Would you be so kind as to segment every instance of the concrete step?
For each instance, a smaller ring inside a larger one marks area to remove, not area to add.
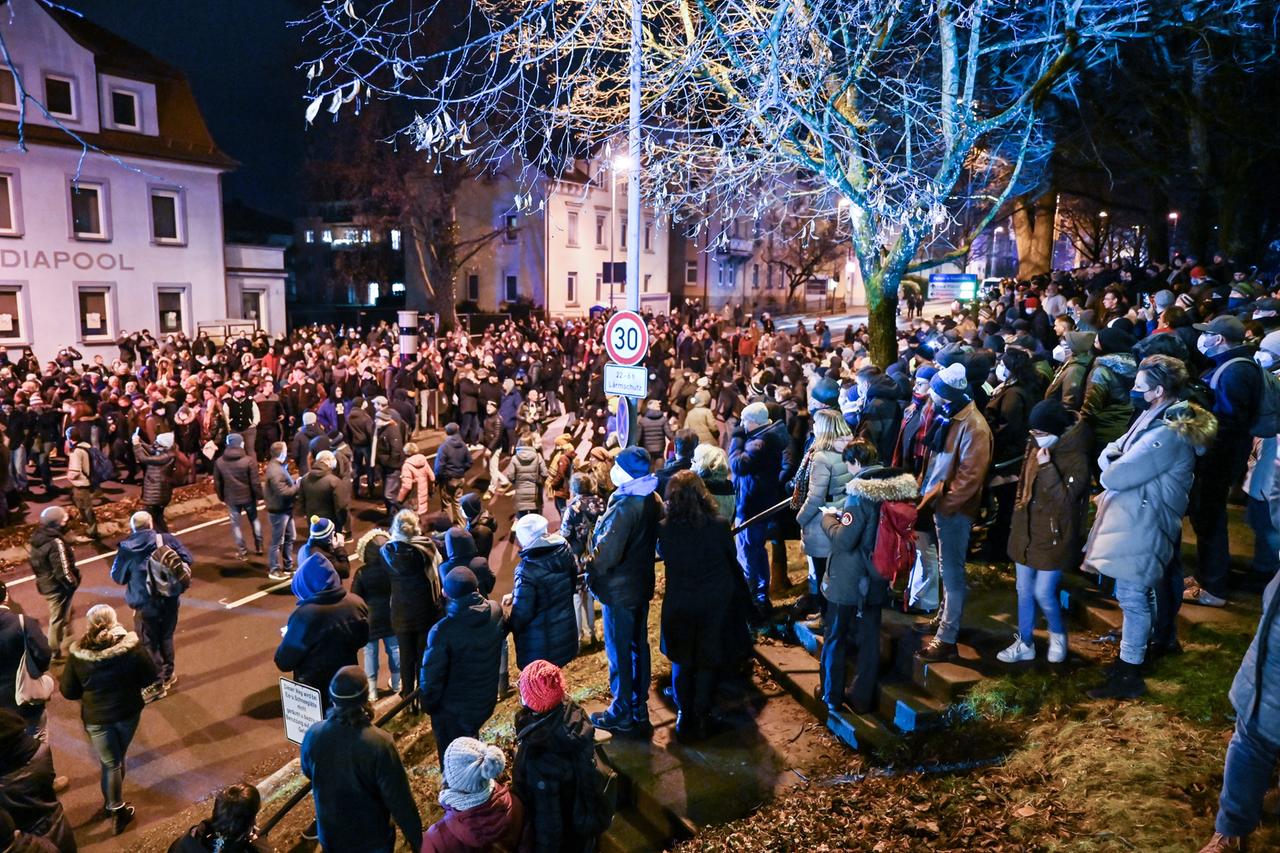
[[[609,828],[600,838],[599,847],[601,853],[660,853],[668,848],[668,841],[649,826],[634,808],[619,810]]]
[[[906,734],[937,729],[946,725],[950,705],[924,692],[914,685],[900,682],[881,682],[878,686],[878,714],[890,722],[896,730]]]

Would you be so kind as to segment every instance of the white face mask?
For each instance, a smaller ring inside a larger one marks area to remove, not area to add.
[[[1197,347],[1202,354],[1209,355],[1218,345],[1219,336],[1206,333],[1200,336],[1197,341]]]
[[[1069,347],[1062,344],[1060,344],[1053,349],[1052,354],[1053,359],[1060,363],[1065,363],[1071,357],[1071,351]]]
[[[1009,377],[1009,372],[1006,366],[1002,363],[997,365],[995,372],[997,380],[1004,383]]]
[[[1254,359],[1259,365],[1265,369],[1269,369],[1276,364],[1276,357],[1270,352],[1265,350],[1261,350],[1254,354]]]
[[[1047,448],[1052,446],[1058,441],[1059,437],[1052,435],[1036,435],[1034,439],[1039,448]]]
[[[634,479],[620,466],[615,463],[610,470],[610,478],[615,487],[620,487]]]

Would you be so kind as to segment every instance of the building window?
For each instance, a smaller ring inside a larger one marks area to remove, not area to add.
[[[695,259],[690,261],[686,261],[686,284],[696,284],[698,280],[698,263]]]
[[[16,185],[13,175],[9,174],[0,174],[0,235],[17,235],[21,233],[18,222],[18,211]]]
[[[315,233],[313,230],[306,230],[304,234],[304,241],[309,244],[314,243]]]
[[[619,237],[619,247],[626,250],[627,244],[628,222],[627,217],[621,217],[621,229]]]
[[[138,96],[132,92],[121,90],[111,90],[110,95],[110,100],[112,123],[119,128],[134,130],[140,129],[140,123],[138,115]]]
[[[12,343],[24,340],[23,305],[22,285],[0,285],[0,343]]]
[[[757,263],[753,264],[751,281],[752,285],[752,289],[759,289],[760,280],[760,265]]]
[[[653,223],[649,221],[644,222],[643,235],[643,241],[642,245],[644,251],[649,252],[653,251],[652,241]]]
[[[372,305],[376,305],[380,295],[380,284],[377,282],[369,282],[367,285],[367,304]]]
[[[407,291],[403,282],[393,282],[391,285],[390,291],[392,295],[402,295]]]
[[[645,274],[643,277],[642,292],[646,293],[650,291],[651,274]]]
[[[184,232],[182,220],[181,199],[180,193],[174,190],[152,189],[150,195],[152,219],[153,239],[157,244],[180,244],[184,242]]]
[[[321,238],[324,243],[331,244],[333,241],[333,235],[331,229],[324,229]]]
[[[158,329],[162,334],[177,334],[185,331],[185,309],[186,289],[181,287],[158,287],[157,293]]]
[[[74,236],[79,239],[107,239],[104,185],[73,181],[70,188],[70,195],[72,215],[72,228]]]
[[[569,304],[577,304],[577,272],[568,272],[566,282],[566,302]]]
[[[14,74],[9,68],[0,69],[0,107],[16,109],[18,105],[17,83]]]
[[[566,242],[568,246],[574,247],[578,246],[579,213],[576,211],[570,211],[567,213],[566,236]]]
[[[467,298],[471,301],[478,302],[480,295],[480,278],[478,274],[473,273],[468,275],[467,282]]]
[[[107,285],[92,285],[90,286],[77,286],[80,337],[81,341],[107,340],[114,339],[110,307],[111,287]]]
[[[401,249],[401,229],[390,229],[390,241],[392,250],[397,251]]]
[[[361,244],[368,244],[372,242],[371,233],[371,229],[362,229],[360,235],[360,240]]]
[[[606,234],[606,216],[600,213],[596,218],[596,237],[595,242],[597,248],[606,248],[605,238]]]
[[[73,81],[69,78],[47,74],[44,81],[45,85],[45,106],[52,115],[75,118],[75,105]]]
[[[506,301],[513,302],[517,300],[518,296],[518,280],[515,274],[508,273],[505,276],[504,297]]]
[[[504,216],[504,226],[505,238],[507,242],[516,242],[518,231],[518,217],[514,214],[508,214]]]
[[[598,304],[602,299],[603,281],[603,274],[596,274],[595,279],[595,300]]]
[[[263,291],[246,289],[241,291],[241,315],[242,319],[254,321],[260,328],[263,323]]]

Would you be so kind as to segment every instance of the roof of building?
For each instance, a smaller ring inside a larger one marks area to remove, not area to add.
[[[86,143],[112,154],[188,162],[231,170],[240,164],[217,146],[203,119],[186,75],[179,69],[163,61],[136,45],[72,12],[56,7],[42,7],[71,38],[94,55],[97,72],[150,82],[155,85],[159,136],[153,136],[104,128],[96,133],[75,131]],[[27,122],[22,130],[28,142],[80,147],[80,143],[61,128]],[[17,137],[17,121],[0,121],[0,136]]]

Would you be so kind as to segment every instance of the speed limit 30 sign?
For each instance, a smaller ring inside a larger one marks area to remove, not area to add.
[[[621,311],[612,316],[605,327],[604,340],[606,351],[612,361],[623,366],[637,365],[644,360],[649,348],[649,337],[647,327],[642,317],[633,311]]]

